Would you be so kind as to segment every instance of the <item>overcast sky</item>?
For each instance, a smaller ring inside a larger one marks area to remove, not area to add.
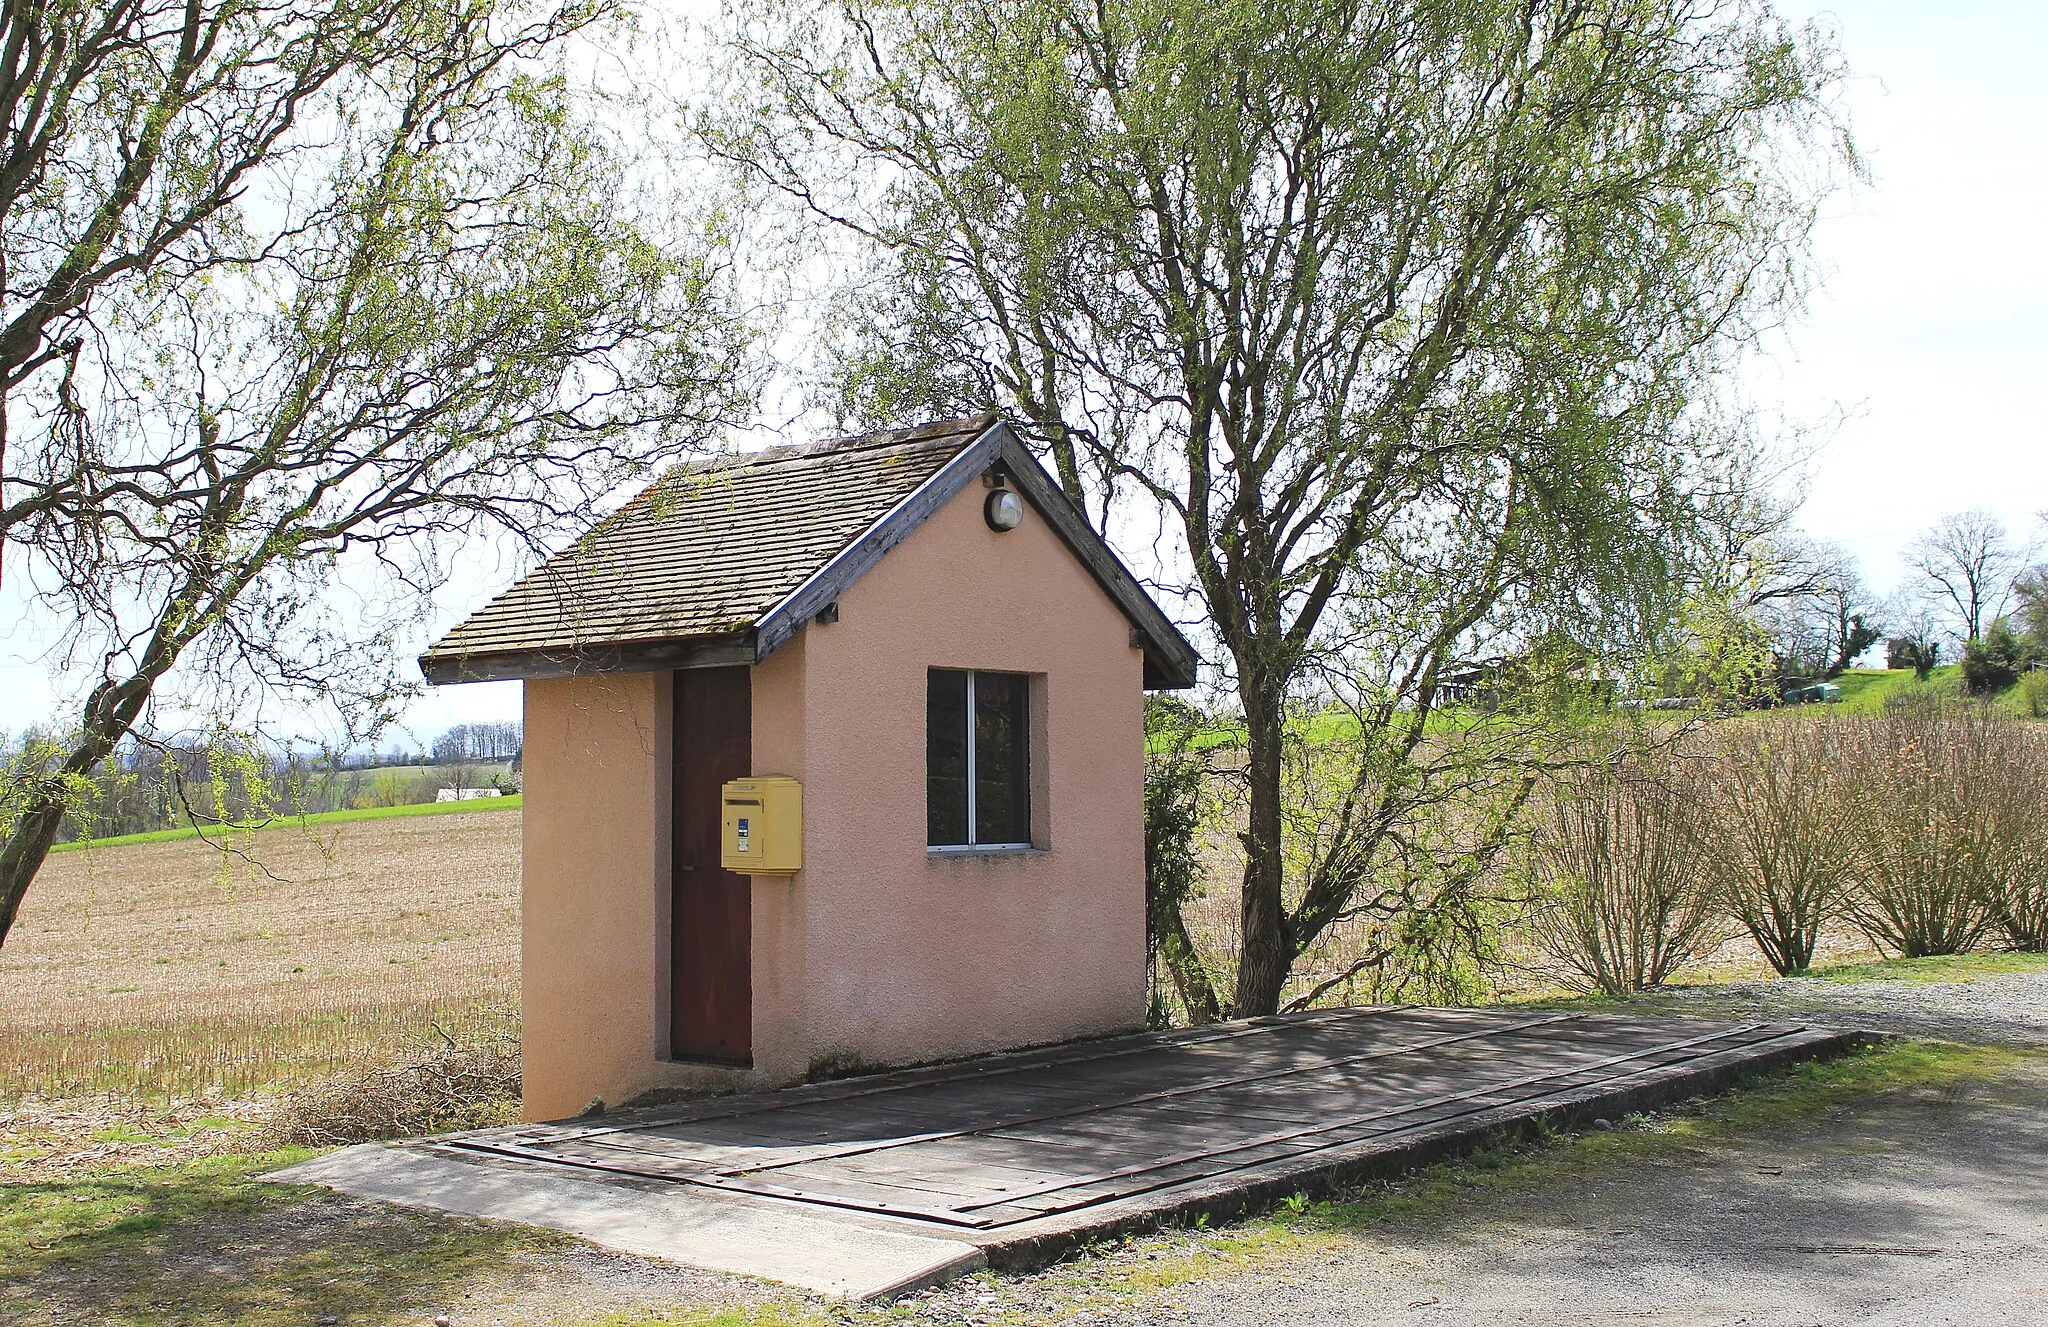
[[[1831,4],[1781,0],[1781,11],[1833,25],[1853,73],[1845,101],[1874,180],[1832,209],[1817,238],[1825,279],[1806,320],[1757,372],[1753,393],[1792,419],[1817,425],[1841,417],[1807,467],[1803,527],[1818,537],[1843,542],[1860,558],[1866,579],[1882,592],[1896,585],[1901,545],[1944,513],[1988,506],[2022,538],[2040,533],[2035,516],[2048,508],[2048,424],[2036,400],[2048,378],[2048,252],[2041,219],[2048,214],[2048,85],[2038,66],[2048,42],[2048,5],[2038,0],[1844,0]],[[37,656],[44,634],[7,592],[0,613],[0,731],[51,718],[68,689]],[[518,683],[442,688],[415,704],[405,726],[424,741],[454,722],[519,717]],[[513,568],[475,567],[443,609],[444,627],[511,580]]]

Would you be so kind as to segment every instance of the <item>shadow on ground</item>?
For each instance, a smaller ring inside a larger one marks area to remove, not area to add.
[[[1012,1324],[1085,1320],[1093,1327],[1196,1323],[1209,1327],[1290,1327],[1410,1321],[1490,1327],[1556,1327],[1619,1323],[1788,1327],[1803,1324],[2048,1324],[2048,1108],[2048,1062],[2031,1060],[2007,1076],[1862,1094],[1809,1115],[1733,1125],[1716,1139],[1605,1134],[1592,1145],[1560,1149],[1522,1180],[1494,1184],[1482,1164],[1447,1172],[1433,1201],[1364,1201],[1240,1231],[1166,1237],[1019,1281],[939,1292],[916,1305],[925,1321]]]
[[[70,1180],[0,1186],[0,1230],[7,1234],[8,1265],[0,1283],[0,1314],[13,1323],[313,1323],[330,1314],[340,1321],[385,1322],[407,1318],[445,1299],[467,1281],[551,1242],[533,1231],[478,1222],[464,1222],[251,1183],[248,1166],[205,1171],[112,1172]]]

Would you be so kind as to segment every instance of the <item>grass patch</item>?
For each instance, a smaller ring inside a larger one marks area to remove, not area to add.
[[[449,972],[430,967],[412,979],[412,991],[397,989],[379,999],[365,998],[346,987],[332,993],[338,1007],[286,1008],[266,996],[243,1001],[220,997],[217,1011],[118,1021],[118,1010],[104,1018],[54,1021],[45,1025],[0,1023],[0,1103],[23,1096],[64,1097],[118,1095],[149,1102],[250,1097],[320,1082],[340,1071],[371,1067],[453,1039],[466,1044],[517,1039],[518,1019],[516,990],[480,991],[481,977],[465,968]]]
[[[301,828],[361,821],[474,812],[520,810],[524,802],[519,794],[457,802],[438,802],[282,816],[255,823],[229,827],[230,832],[238,834],[285,828]],[[52,846],[53,853],[198,838],[205,834],[220,834],[220,826],[190,826],[96,839],[77,840]]]
[[[0,1185],[0,1310],[34,1308],[60,1321],[185,1327],[229,1323],[242,1327],[303,1327],[329,1314],[346,1323],[394,1322],[438,1311],[466,1280],[566,1238],[521,1227],[325,1200],[321,1189],[263,1183],[256,1176],[311,1154],[291,1151],[210,1160],[177,1166],[107,1172],[63,1181]],[[328,1210],[305,1210],[317,1200]]]
[[[680,1313],[627,1311],[590,1320],[581,1327],[824,1327],[841,1320],[826,1316],[807,1306],[770,1304],[762,1306],[684,1312]]]
[[[1917,958],[1901,958],[1850,964],[1816,969],[1808,975],[1814,978],[1835,982],[1898,981],[1919,984],[1965,984],[1993,976],[2016,973],[2048,973],[2048,954],[1974,952],[1948,956]]]

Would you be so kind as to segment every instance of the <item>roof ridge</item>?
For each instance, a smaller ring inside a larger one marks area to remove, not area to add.
[[[748,452],[733,452],[680,463],[662,476],[660,482],[697,474],[720,473],[891,449],[922,451],[935,449],[961,437],[977,436],[1000,420],[999,414],[983,413],[903,428],[886,430],[803,443],[778,444]]]

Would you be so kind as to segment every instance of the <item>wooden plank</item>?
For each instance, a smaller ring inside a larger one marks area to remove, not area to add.
[[[1545,1075],[1525,1075],[1506,1084],[1492,1083],[1442,1098],[1395,1106],[1309,1127],[1268,1133],[1225,1147],[1191,1150],[1164,1160],[1141,1162],[1086,1179],[1084,1183],[1135,1176],[1145,1171],[1163,1169],[1171,1165],[1246,1152],[1266,1145],[1326,1134],[1374,1119],[1394,1116],[1509,1087],[1540,1081]],[[1676,1046],[1700,1045],[1727,1039],[1730,1033],[1718,1032],[1672,1044]],[[1644,1052],[1627,1052],[1610,1057],[1605,1063],[1616,1064],[1636,1058]],[[1240,1168],[1233,1164],[1217,1166],[1220,1171]],[[1054,1186],[1048,1186],[1043,1192],[1055,1192]],[[1038,1196],[1023,1193],[1016,1198]]]
[[[1485,1028],[1470,1028],[1453,1034],[1311,1063],[1271,1073],[1207,1079],[1166,1089],[1118,1097],[1077,1106],[1031,1111],[975,1128],[939,1128],[928,1134],[867,1140],[847,1145],[835,1155],[850,1156],[923,1144],[940,1138],[1016,1127],[1056,1119],[1121,1110],[1151,1102],[1195,1094],[1218,1088],[1268,1081],[1277,1076],[1304,1074],[1338,1065],[1418,1054],[1439,1046],[1489,1035]],[[1572,1015],[1545,1015],[1515,1026],[1568,1021]],[[944,1084],[943,1094],[956,1095],[970,1092],[976,1084]]]

